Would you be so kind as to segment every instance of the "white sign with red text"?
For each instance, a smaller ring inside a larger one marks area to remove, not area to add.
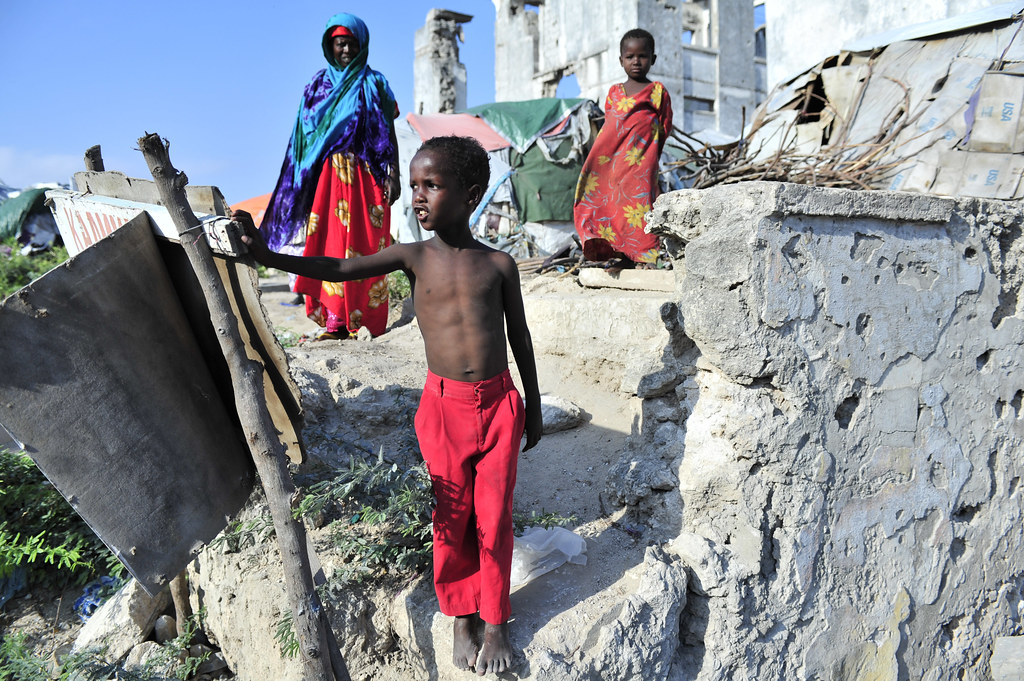
[[[173,241],[180,241],[177,229],[168,211],[163,206],[65,190],[50,190],[46,194],[69,255],[73,256],[100,240],[143,212],[148,215],[155,234]],[[226,254],[237,255],[246,251],[229,225],[230,221],[227,217],[197,214],[210,246],[215,251]]]

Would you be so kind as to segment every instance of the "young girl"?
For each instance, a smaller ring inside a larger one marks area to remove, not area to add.
[[[656,60],[654,37],[644,29],[632,29],[620,39],[620,62],[628,78],[624,82],[610,87],[605,104],[606,120],[583,167],[574,200],[574,219],[586,259],[604,261],[621,258],[623,267],[639,263],[643,267],[654,267],[658,256],[658,237],[644,232],[645,217],[658,193],[658,160],[672,125],[672,112],[669,94],[662,84],[648,79],[647,75]]]

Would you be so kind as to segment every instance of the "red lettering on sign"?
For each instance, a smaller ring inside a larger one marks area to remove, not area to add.
[[[82,240],[75,217],[75,213],[70,210],[69,206],[65,205],[62,206],[66,223],[68,224],[73,242],[79,252],[84,249],[85,245]]]

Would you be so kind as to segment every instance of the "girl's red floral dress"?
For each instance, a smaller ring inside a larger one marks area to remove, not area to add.
[[[585,258],[595,261],[608,260],[622,255],[635,262],[655,263],[658,255],[658,236],[644,232],[645,217],[658,193],[658,160],[672,123],[672,112],[669,94],[660,82],[653,82],[634,96],[627,96],[623,84],[612,85],[605,103],[606,120],[584,164],[576,191],[574,206],[575,227],[580,237]]]

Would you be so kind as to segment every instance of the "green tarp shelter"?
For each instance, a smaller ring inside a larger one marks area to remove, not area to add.
[[[582,165],[579,159],[564,165],[553,163],[546,159],[538,145],[532,145],[524,155],[512,150],[510,154],[511,165],[516,172],[510,177],[522,220],[531,222],[560,221],[572,221],[574,196]],[[556,159],[565,159],[572,152],[572,141],[567,139],[559,144],[551,156]]]
[[[38,210],[42,210],[45,199],[46,188],[37,188],[24,190],[16,196],[0,202],[0,239],[5,240],[9,238],[18,236],[24,223],[32,213]]]
[[[547,132],[570,113],[581,107],[590,100],[579,98],[567,99],[548,98],[530,100],[501,102],[479,105],[466,111],[481,118],[498,133],[507,139],[518,153],[524,154],[538,137]]]

